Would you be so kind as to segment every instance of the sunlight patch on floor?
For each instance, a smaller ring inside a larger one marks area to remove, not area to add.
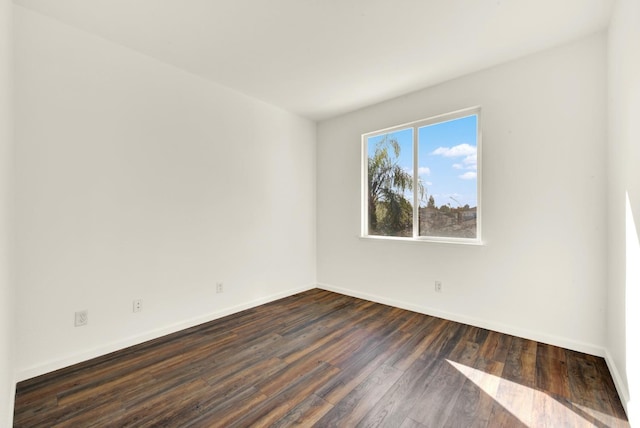
[[[600,427],[605,426],[610,427],[617,426],[620,422],[616,417],[599,412],[589,408],[571,403],[575,410],[571,409],[544,392],[528,387],[453,361],[446,360],[450,364],[515,417],[528,427]]]
[[[613,427],[622,426],[621,421],[617,418],[611,415],[606,414],[582,405],[576,404],[572,404],[577,408],[605,426],[609,427]]]

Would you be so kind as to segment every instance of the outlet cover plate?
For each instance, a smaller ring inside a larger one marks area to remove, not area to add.
[[[74,324],[76,328],[77,327],[84,326],[88,324],[88,311],[86,310],[81,310],[83,311],[79,311],[75,312],[75,320]]]

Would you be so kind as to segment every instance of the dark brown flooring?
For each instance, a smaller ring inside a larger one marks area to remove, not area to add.
[[[153,426],[182,427],[332,426],[351,427],[538,427],[629,426],[604,359],[515,337],[320,290],[312,290],[17,384],[14,427],[130,427]]]

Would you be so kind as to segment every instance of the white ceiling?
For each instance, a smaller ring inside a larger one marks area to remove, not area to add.
[[[17,4],[42,13],[205,78],[311,119],[320,120],[435,84],[605,29],[608,24],[612,0],[55,0],[13,0]]]

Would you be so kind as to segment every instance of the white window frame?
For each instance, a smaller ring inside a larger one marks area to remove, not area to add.
[[[362,191],[361,200],[361,230],[360,237],[368,239],[402,241],[449,243],[461,244],[482,245],[482,191],[482,145],[481,108],[476,106],[428,118],[362,134],[361,139],[361,187]],[[477,137],[476,145],[477,149],[477,203],[476,238],[439,237],[435,236],[419,236],[419,201],[417,189],[419,176],[414,172],[418,171],[418,129],[422,127],[467,117],[477,115],[476,133]],[[413,237],[400,237],[368,234],[368,152],[367,139],[408,128],[413,129],[413,229]]]

